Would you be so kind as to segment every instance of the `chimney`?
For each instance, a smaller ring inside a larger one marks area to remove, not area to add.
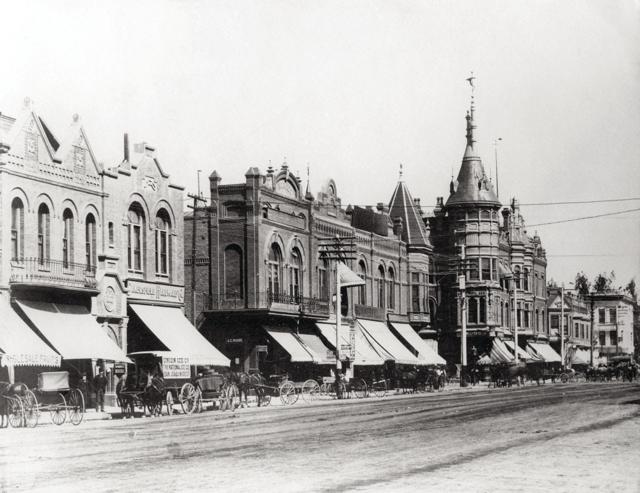
[[[402,236],[403,230],[403,221],[402,217],[397,217],[393,218],[393,231],[395,235],[399,238],[403,237]]]
[[[508,230],[510,227],[510,211],[507,207],[502,210],[503,222],[503,227]]]
[[[127,162],[129,161],[129,143],[128,134],[126,133],[124,133],[124,161]]]

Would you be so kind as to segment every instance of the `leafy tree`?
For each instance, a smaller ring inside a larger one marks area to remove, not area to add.
[[[580,273],[576,274],[575,281],[575,287],[579,294],[585,296],[589,294],[591,286],[591,284],[587,277],[585,273],[581,271]]]
[[[625,291],[635,300],[637,300],[637,295],[635,279],[631,279],[625,288]]]
[[[612,270],[610,274],[602,273],[597,276],[594,282],[594,290],[598,293],[603,293],[611,289],[612,284],[615,279],[615,272]]]

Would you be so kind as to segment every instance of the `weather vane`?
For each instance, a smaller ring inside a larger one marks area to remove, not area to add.
[[[399,180],[402,180],[403,174],[403,165],[401,162],[399,165]]]

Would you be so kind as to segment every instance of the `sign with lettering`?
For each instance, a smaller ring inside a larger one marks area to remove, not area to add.
[[[355,327],[351,325],[349,333],[350,343],[349,356],[351,360],[355,360],[356,355],[355,352],[356,344],[356,340]]]
[[[153,283],[134,280],[128,280],[127,285],[129,292],[129,297],[135,299],[140,299],[154,301],[161,301],[179,303],[184,303],[184,287],[180,286]]]
[[[190,379],[190,369],[189,358],[183,357],[174,357],[162,356],[162,364],[163,374],[165,379]]]
[[[114,374],[119,376],[125,373],[126,373],[126,364],[121,362],[116,362],[114,365]]]

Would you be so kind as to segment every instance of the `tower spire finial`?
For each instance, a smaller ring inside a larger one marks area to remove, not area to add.
[[[474,76],[472,70],[470,77],[466,79],[469,83],[471,87],[471,92],[470,109],[467,113],[466,119],[467,121],[467,134],[466,132],[467,146],[473,148],[475,141],[473,133],[476,127],[474,123],[475,97],[475,83],[476,77]]]
[[[403,165],[401,162],[399,165],[399,181],[402,181],[403,177]]]

